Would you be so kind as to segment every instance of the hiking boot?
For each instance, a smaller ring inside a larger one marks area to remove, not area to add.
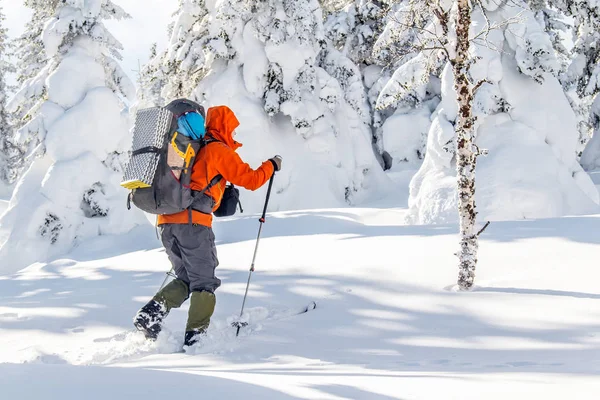
[[[190,331],[186,331],[185,334],[184,346],[189,347],[193,346],[200,341],[201,337],[205,335],[206,330],[204,329],[197,329]]]
[[[162,322],[169,312],[166,305],[154,299],[153,299],[139,310],[134,318],[133,323],[136,328],[143,333],[147,339],[156,340],[162,328]]]

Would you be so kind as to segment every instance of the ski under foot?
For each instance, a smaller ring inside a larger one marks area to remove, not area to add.
[[[108,364],[129,359],[143,357],[155,354],[169,354],[186,353],[182,345],[183,333],[173,333],[165,327],[157,339],[146,338],[143,332],[136,329],[129,330],[106,338],[98,338],[93,341],[99,347],[91,353],[88,348],[79,356],[81,364]],[[317,303],[312,301],[301,307],[288,309],[268,309],[263,307],[249,308],[240,319],[239,316],[231,317],[226,320],[215,321],[204,337],[194,346],[187,351],[191,355],[222,351],[224,346],[228,346],[236,341],[236,329],[231,327],[232,322],[237,321],[246,322],[247,326],[241,329],[240,336],[248,336],[262,329],[261,323],[282,320],[309,312],[317,307]]]
[[[209,330],[200,340],[197,344],[189,348],[184,346],[174,353],[188,353],[187,349],[201,349],[206,350],[207,345],[228,342],[237,338],[236,329],[238,325],[241,326],[240,332],[240,336],[246,336],[259,329],[260,323],[264,322],[279,321],[287,318],[304,314],[317,308],[317,304],[314,300],[300,308],[275,311],[260,307],[251,309],[244,313],[241,318],[238,316],[228,318],[226,325],[215,330]]]

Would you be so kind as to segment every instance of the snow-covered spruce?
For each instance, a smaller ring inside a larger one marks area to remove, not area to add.
[[[166,102],[162,95],[162,91],[164,79],[164,75],[158,71],[160,64],[156,62],[157,54],[157,45],[156,43],[151,46],[149,59],[154,60],[144,66],[139,73],[137,93],[137,102],[132,110],[132,113],[138,109],[160,106],[164,106]]]
[[[477,4],[473,7],[470,37],[476,38],[470,52],[475,61],[470,67],[470,82],[483,82],[474,93],[474,106],[476,145],[482,149],[489,149],[489,155],[479,159],[477,167],[477,200],[479,216],[486,220],[500,220],[547,217],[590,212],[598,210],[598,193],[591,180],[576,160],[576,149],[578,140],[577,121],[556,77],[559,67],[548,35],[543,32],[532,13],[524,7],[502,7],[503,2],[482,2],[484,10]],[[457,221],[455,130],[458,112],[453,72],[450,65],[446,65],[441,78],[442,101],[436,110],[428,138],[427,151],[423,165],[412,180],[409,202],[411,210],[409,221],[416,223],[440,223]],[[486,34],[484,30],[488,23],[499,27]],[[421,52],[414,57],[423,57]]]
[[[365,67],[371,65],[372,53],[373,48],[382,30],[385,26],[384,22],[389,1],[355,0],[345,0],[342,8],[337,10],[331,5],[332,9],[327,12],[324,25],[325,33],[327,37],[337,49],[358,65]]]
[[[18,84],[23,84],[28,80],[35,77],[46,64],[47,58],[44,49],[44,45],[42,35],[45,24],[53,14],[58,0],[25,0],[23,4],[31,10],[31,18],[25,25],[23,34],[15,40],[16,73],[17,73],[16,79]],[[23,110],[28,112],[28,109]]]
[[[421,162],[424,154],[426,134],[430,124],[429,119],[437,100],[429,101],[439,93],[432,93],[430,88],[421,96],[393,100],[385,102],[379,102],[382,91],[390,81],[393,71],[403,63],[404,50],[403,41],[410,40],[411,34],[405,29],[401,29],[402,33],[390,27],[398,27],[398,17],[407,6],[407,2],[395,5],[395,1],[347,0],[343,1],[323,2],[327,14],[324,26],[327,38],[340,52],[351,59],[361,69],[363,83],[368,93],[368,99],[371,110],[371,122],[374,146],[377,154],[382,156],[385,166],[409,164],[410,169]]]
[[[151,50],[150,62],[142,70],[142,86],[140,94],[140,105],[148,106],[155,105],[162,105],[170,100],[188,96],[197,86],[204,75],[201,67],[205,59],[204,46],[210,45],[207,40],[209,34],[208,30],[207,10],[204,0],[179,0],[179,8],[175,15],[174,21],[169,25],[169,41],[167,49],[164,53],[157,55],[155,46]]]
[[[318,1],[271,0],[263,2],[182,0],[172,28],[170,48],[150,62],[157,71],[155,78],[164,82],[162,97],[168,99],[179,96],[189,96],[208,106],[226,104],[234,110],[241,122],[238,139],[245,145],[240,151],[244,158],[255,164],[278,153],[282,153],[286,166],[276,178],[273,209],[337,206],[348,203],[355,204],[363,200],[377,184],[386,179],[371,147],[370,111],[358,66],[327,42],[323,26],[323,17]],[[252,209],[259,209],[264,196],[244,193],[244,202]]]
[[[528,4],[535,16],[536,20],[542,29],[547,33],[555,51],[561,74],[566,71],[570,62],[571,52],[568,48],[567,42],[567,38],[573,34],[572,27],[565,19],[564,15],[565,11],[557,9],[555,0],[527,0]],[[564,3],[564,0],[557,1]]]
[[[84,239],[98,235],[123,233],[145,219],[139,214],[127,211],[123,203],[125,195],[119,185],[131,140],[128,130],[128,116],[121,98],[133,97],[133,86],[115,61],[121,45],[104,27],[102,20],[112,18],[123,19],[128,15],[110,0],[79,1],[67,0],[57,4],[43,31],[44,47],[48,62],[35,77],[25,82],[17,98],[27,97],[31,92],[44,93],[44,100],[36,104],[29,112],[31,117],[28,123],[20,129],[16,137],[20,144],[27,147],[30,155],[39,155],[17,185],[7,212],[0,221],[1,234],[4,242],[0,251],[0,264],[4,272],[17,270],[36,261],[64,253]]]
[[[591,113],[594,99],[600,91],[600,50],[597,45],[600,38],[600,4],[595,0],[529,0],[532,9],[536,11],[536,16],[548,33],[561,62],[567,68],[561,68],[560,80],[577,118],[578,127],[580,132],[578,144],[576,148],[578,156],[582,152],[592,133],[594,117]],[[572,26],[569,30],[565,25],[568,20]],[[566,53],[566,42],[572,49]],[[585,168],[589,167],[584,163]]]
[[[10,121],[10,117],[7,111],[6,106],[9,88],[7,86],[7,74],[14,72],[14,67],[9,63],[7,51],[9,45],[7,31],[5,24],[6,18],[0,6],[0,195],[5,195],[16,178],[16,172],[13,167],[20,154],[19,149],[11,142],[13,130]]]
[[[44,25],[53,14],[57,1],[37,0],[27,0],[23,3],[30,8],[32,14],[31,18],[25,25],[25,32],[14,41],[14,50],[16,78],[17,83],[21,88],[7,105],[10,114],[14,133],[29,122],[38,111],[37,108],[42,104],[47,93],[44,83],[45,76],[40,78],[36,78],[40,72],[48,64],[48,59],[44,49],[42,36]],[[16,181],[27,169],[35,159],[29,146],[31,142],[27,141],[16,144],[19,140],[11,139],[12,155],[7,165],[7,174],[10,181]]]
[[[369,99],[374,108],[373,127],[378,145],[392,156],[396,166],[414,168],[421,164],[426,151],[427,134],[431,125],[431,116],[440,101],[440,82],[439,78],[447,56],[442,52],[429,51],[421,54],[415,49],[440,46],[436,38],[445,36],[436,22],[429,3],[419,2],[404,2],[393,7],[383,21],[385,25],[374,46],[373,53],[375,64],[365,69],[365,82],[369,90]],[[424,34],[424,29],[438,30],[435,36]]]
[[[576,1],[556,0],[547,0],[550,5],[572,19],[574,26],[574,45],[572,51],[570,64],[566,72],[561,78],[565,90],[568,94],[579,121],[581,134],[577,151],[581,151],[589,140],[591,134],[597,137],[598,129],[598,121],[600,117],[600,110],[598,106],[598,95],[600,91],[600,48],[598,44],[600,40],[600,3],[595,0],[580,0]],[[587,170],[596,169],[600,164],[600,152],[596,137],[593,143],[589,143],[589,147],[582,156],[581,163]]]

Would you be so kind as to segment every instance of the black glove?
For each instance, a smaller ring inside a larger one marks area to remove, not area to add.
[[[282,166],[282,157],[279,155],[277,155],[275,156],[269,160],[273,165],[274,169],[276,172],[281,170]]]

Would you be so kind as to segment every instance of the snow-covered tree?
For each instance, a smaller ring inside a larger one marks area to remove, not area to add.
[[[373,89],[373,87],[379,79],[384,69],[373,56],[373,48],[384,27],[390,1],[355,0],[345,0],[337,1],[321,1],[326,14],[324,26],[326,38],[329,44],[358,66],[362,75],[361,80],[363,85],[369,94],[367,98],[369,102],[373,146],[377,155],[381,160],[381,164],[387,168],[391,168],[391,158],[384,148],[383,138],[381,126],[387,115],[381,112],[376,108],[377,88]]]
[[[162,94],[165,100],[186,95],[207,105],[227,104],[235,111],[241,122],[239,139],[246,145],[241,151],[245,157],[256,162],[280,152],[286,160],[286,168],[277,176],[275,207],[338,205],[342,202],[357,202],[368,193],[367,186],[378,179],[385,179],[371,147],[370,111],[359,67],[326,40],[321,9],[318,1],[271,0],[260,2],[233,0],[210,2],[182,0],[171,31],[170,48],[150,62],[158,64],[156,78],[164,80]]]
[[[136,107],[137,109],[149,107],[162,106],[166,103],[162,95],[162,89],[164,82],[164,75],[161,73],[159,74],[160,63],[156,62],[157,54],[157,44],[153,44],[150,50],[150,62],[143,67],[139,73],[139,78],[137,96],[137,102]]]
[[[409,26],[421,23],[423,19],[431,19],[433,16],[423,12],[429,9],[429,2],[382,0],[378,1],[362,0],[321,1],[328,12],[325,24],[326,36],[337,49],[352,60],[360,67],[371,110],[371,125],[374,145],[377,153],[390,157],[401,169],[403,164],[413,169],[421,163],[425,153],[427,132],[429,128],[431,115],[439,102],[439,82],[436,78],[441,71],[441,63],[431,63],[427,71],[433,77],[425,81],[409,95],[399,98],[394,95],[388,96],[381,93],[392,78],[393,73],[413,56],[412,44],[416,38]],[[386,168],[392,163],[386,160]]]
[[[45,24],[53,14],[58,0],[27,0],[23,3],[32,10],[31,20],[26,23],[24,33],[14,41],[15,50],[14,55],[16,62],[16,81],[23,88],[34,82],[37,75],[48,64],[48,58],[45,51],[42,35]],[[10,102],[9,106],[16,130],[28,123],[32,117],[31,111],[35,104],[40,104],[46,94],[43,87],[31,87],[28,91],[22,92]]]
[[[565,72],[570,62],[571,57],[571,53],[567,46],[566,42],[573,34],[571,25],[567,22],[564,10],[558,10],[555,4],[551,4],[556,0],[528,0],[529,5],[539,25],[548,35],[555,51],[560,67],[561,74]],[[560,2],[564,2],[564,0],[557,0]]]
[[[150,91],[146,96],[156,101],[185,97],[195,89],[204,75],[203,71],[200,67],[204,61],[204,46],[209,45],[206,41],[208,36],[206,16],[208,12],[204,0],[179,0],[179,8],[175,15],[175,20],[170,25],[168,30],[170,35],[167,51],[160,55],[154,55],[144,69],[144,74]],[[156,52],[155,48],[150,52]]]
[[[16,79],[19,85],[36,76],[41,69],[45,66],[47,60],[42,39],[42,34],[44,26],[48,19],[53,13],[58,0],[25,0],[24,5],[30,9],[32,13],[31,19],[25,25],[23,34],[15,40],[15,46],[16,66],[17,74]]]
[[[384,21],[387,13],[389,1],[357,0],[344,1],[344,6],[340,9],[333,8],[326,17],[324,25],[326,35],[336,48],[354,62],[360,66],[367,66],[373,64],[371,62],[374,45],[385,26]]]
[[[446,150],[454,154],[456,165],[458,208],[458,213],[460,224],[460,250],[457,254],[460,266],[458,284],[461,289],[468,290],[473,286],[477,261],[478,243],[478,234],[476,230],[475,173],[477,158],[481,153],[475,143],[474,91],[476,87],[471,80],[471,69],[473,65],[470,33],[472,12],[471,5],[468,0],[459,0],[455,3],[407,2],[397,9],[383,39],[384,45],[393,45],[397,55],[400,59],[399,66],[379,95],[379,103],[384,106],[389,105],[397,106],[401,101],[414,106],[419,104],[427,94],[427,85],[445,63],[452,76],[453,91],[445,93],[446,97],[454,96],[453,100],[456,104],[456,113],[454,117],[455,147],[450,145],[452,141],[445,143]]]
[[[431,116],[440,101],[440,82],[439,78],[447,56],[443,53],[430,52],[419,55],[414,49],[425,47],[419,41],[423,39],[422,30],[429,26],[435,28],[435,16],[431,13],[430,2],[402,1],[392,6],[382,21],[384,27],[373,46],[373,59],[375,63],[365,70],[365,82],[369,89],[369,96],[373,109],[373,126],[379,149],[389,152],[393,158],[395,165],[407,164],[408,169],[418,167],[424,158],[426,150],[427,133],[431,124]]]
[[[572,105],[578,117],[581,135],[577,149],[579,153],[588,141],[592,132],[594,121],[598,119],[597,109],[592,107],[595,99],[600,91],[600,48],[598,44],[600,40],[600,3],[595,0],[548,0],[549,4],[571,19],[574,25],[574,44],[569,65],[566,73],[560,78],[569,97]],[[582,160],[586,168],[590,168],[586,161]],[[590,159],[588,150],[588,156],[586,160]]]
[[[426,156],[410,187],[410,221],[416,223],[460,222],[462,237],[460,255],[461,263],[460,287],[467,288],[473,283],[477,235],[475,220],[478,213],[491,220],[543,217],[590,211],[597,208],[598,194],[589,177],[578,164],[575,153],[578,137],[576,119],[557,79],[559,67],[550,39],[524,4],[512,0],[471,2],[463,1],[409,2],[398,9],[396,37],[406,40],[407,57],[381,92],[380,102],[415,97],[414,93],[421,93],[440,60],[444,66],[441,76],[441,102],[436,108],[428,135]],[[478,160],[477,211],[475,207],[475,157],[489,148],[489,155]],[[412,37],[401,30],[408,30]]]
[[[13,129],[10,123],[9,113],[7,111],[6,106],[8,94],[8,90],[6,78],[8,74],[15,70],[8,59],[8,50],[9,46],[7,30],[5,26],[5,22],[6,18],[0,6],[0,186],[9,186],[14,182],[15,178],[11,166],[16,158],[20,155],[19,149],[11,143]]]
[[[14,41],[12,54],[16,60],[15,70],[17,84],[25,85],[36,76],[47,62],[42,40],[43,26],[53,11],[56,1],[40,0],[27,0],[23,3],[32,10],[31,20],[26,23],[24,33]],[[16,144],[12,134],[4,144],[7,148],[5,150],[6,157],[3,166],[2,179],[11,183],[17,180],[25,169],[31,164],[33,158],[28,156],[25,148]],[[35,104],[39,104],[45,95],[43,91],[32,90],[27,93],[16,97],[7,104],[7,109],[10,113],[10,121],[15,132],[27,123],[31,118],[30,112]]]
[[[474,87],[475,146],[489,150],[489,156],[479,159],[477,193],[478,211],[483,218],[494,220],[559,216],[595,210],[598,202],[598,193],[589,177],[581,168],[576,158],[576,148],[578,140],[577,121],[557,79],[559,67],[549,36],[543,31],[532,12],[523,4],[510,2],[520,6],[507,6],[507,1],[484,1],[473,5],[470,56],[472,60],[468,77]],[[428,137],[427,152],[423,165],[412,181],[409,203],[411,208],[411,221],[419,223],[456,222],[457,195],[455,182],[456,178],[455,130],[459,112],[454,84],[453,66],[447,63],[441,77],[442,100],[436,111]],[[414,58],[423,57],[422,51]],[[449,41],[456,40],[450,34]]]
[[[529,0],[529,4],[535,13],[539,23],[543,27],[550,37],[561,65],[561,72],[559,78],[569,101],[577,117],[580,136],[576,150],[578,155],[581,154],[592,133],[595,116],[591,114],[594,99],[600,90],[600,50],[597,45],[600,38],[600,6],[596,0]],[[567,45],[572,46],[572,50],[567,50]],[[583,164],[586,168],[590,166]]]
[[[6,269],[15,270],[34,261],[64,253],[83,240],[93,236],[125,232],[143,220],[138,213],[128,213],[124,204],[125,193],[119,186],[131,141],[128,126],[128,117],[122,99],[134,97],[134,88],[117,63],[121,45],[105,28],[102,20],[127,18],[127,14],[110,0],[65,0],[56,3],[45,23],[42,35],[47,62],[37,75],[24,83],[16,98],[30,97],[32,93],[44,93],[43,98],[28,111],[29,119],[16,136],[18,143],[37,158],[18,183],[10,203],[9,209],[0,221],[4,242],[0,250],[0,264]]]

